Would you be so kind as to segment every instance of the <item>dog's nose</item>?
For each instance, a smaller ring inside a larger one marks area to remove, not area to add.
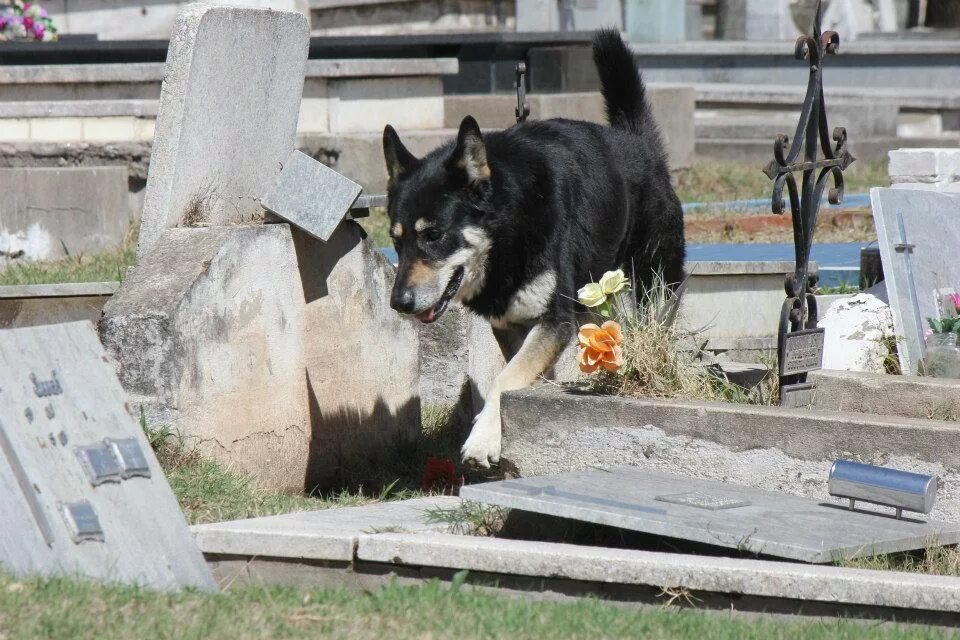
[[[409,313],[413,312],[415,304],[414,292],[410,288],[394,288],[391,295],[391,307],[395,310],[401,313]]]

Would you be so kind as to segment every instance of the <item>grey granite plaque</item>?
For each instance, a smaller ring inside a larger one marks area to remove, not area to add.
[[[214,589],[213,579],[140,425],[90,322],[80,322],[0,331],[0,562],[6,570],[18,574],[65,574],[171,590],[186,586],[208,590]]]
[[[871,200],[887,291],[893,317],[901,369],[905,375],[915,375],[924,354],[924,333],[927,327],[927,318],[938,317],[942,311],[942,296],[937,293],[960,287],[960,208],[960,194],[950,195],[935,192],[904,189],[871,189]]]
[[[796,375],[820,369],[822,365],[825,329],[820,328],[798,331],[784,335],[784,345],[783,354],[780,364],[780,372],[782,376]]]
[[[849,511],[841,500],[826,502],[740,486],[643,470],[634,466],[611,470],[587,470],[552,476],[536,477],[464,486],[459,495],[467,500],[642,532],[650,534],[813,563],[820,563],[884,553],[924,548],[933,543],[949,545],[960,542],[960,525],[906,518],[897,521],[891,508],[883,512]]]
[[[345,218],[361,191],[361,186],[298,150],[294,150],[287,158],[275,185],[262,201],[263,206],[274,215],[295,225],[316,238],[326,242],[340,222]]]

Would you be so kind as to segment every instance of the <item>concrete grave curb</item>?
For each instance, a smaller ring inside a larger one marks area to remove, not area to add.
[[[360,536],[356,559],[367,561],[540,577],[560,578],[608,584],[642,585],[826,602],[953,612],[960,610],[960,579],[951,577],[795,564],[778,562],[591,547],[558,543],[535,542],[434,533],[414,534],[386,534]]]

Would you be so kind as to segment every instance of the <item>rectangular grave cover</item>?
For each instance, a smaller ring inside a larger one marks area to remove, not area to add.
[[[144,433],[90,322],[80,322],[0,331],[0,565],[16,574],[67,574],[165,589],[189,586],[211,591],[216,586]]]
[[[534,477],[461,487],[460,495],[464,499],[527,511],[766,555],[814,563],[826,563],[844,559],[923,548],[932,543],[953,544],[960,541],[960,525],[913,519],[913,513],[898,521],[890,509],[883,513],[847,510],[844,505],[734,485],[625,467],[611,470],[594,469],[552,476]]]

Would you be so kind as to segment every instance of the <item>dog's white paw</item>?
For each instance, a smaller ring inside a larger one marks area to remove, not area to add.
[[[461,451],[463,463],[474,463],[485,468],[489,468],[491,463],[495,464],[499,462],[502,442],[499,412],[483,410],[476,418],[472,430]]]

